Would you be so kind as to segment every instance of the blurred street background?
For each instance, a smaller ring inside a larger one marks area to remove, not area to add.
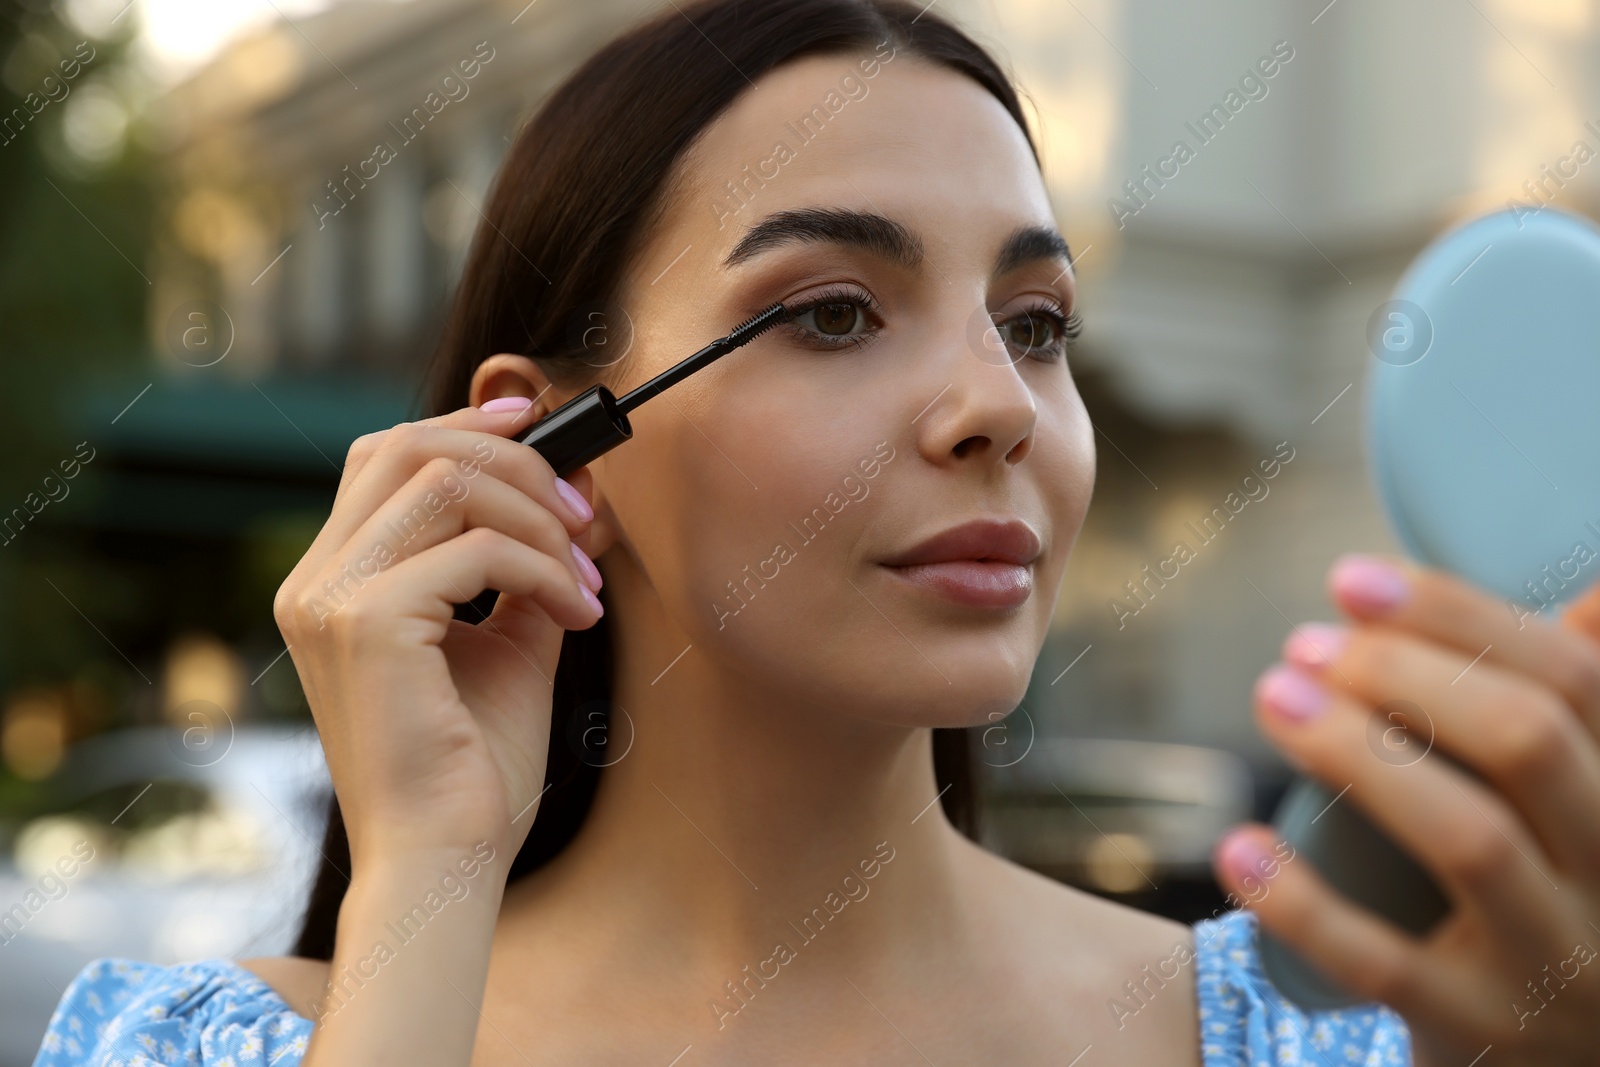
[[[544,94],[597,45],[660,5],[651,0],[0,0],[0,849],[0,1067],[28,1064],[60,989],[89,958],[115,954],[158,961],[287,952],[320,838],[325,773],[299,684],[271,614],[272,595],[325,519],[349,441],[417,414],[420,375],[498,160]],[[1220,0],[939,0],[939,9],[993,48],[1027,91],[1061,228],[1075,249],[1086,333],[1074,372],[1097,429],[1097,493],[1068,570],[1055,625],[1021,709],[980,733],[992,847],[1062,880],[1191,922],[1226,906],[1206,870],[1210,845],[1234,821],[1269,817],[1289,773],[1252,727],[1248,693],[1293,622],[1331,616],[1322,576],[1343,550],[1395,550],[1365,469],[1362,428],[1367,322],[1411,258],[1442,228],[1513,201],[1595,215],[1600,134],[1596,0]],[[479,72],[439,110],[417,111],[450,68],[476,55]],[[382,140],[403,147],[352,195],[333,191]]]

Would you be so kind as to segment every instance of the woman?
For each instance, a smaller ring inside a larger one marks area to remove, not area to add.
[[[327,525],[283,586],[275,607],[325,746],[338,797],[297,957],[173,966],[99,960],[67,990],[38,1063],[171,1062],[304,1064],[857,1063],[1277,1063],[1572,1064],[1592,1062],[1600,967],[1579,967],[1532,1017],[1512,1010],[1580,945],[1600,943],[1600,603],[1518,630],[1500,603],[1443,575],[1358,556],[1340,562],[1330,583],[1347,625],[1298,628],[1255,692],[1262,727],[1289,759],[1347,794],[1446,884],[1457,908],[1429,939],[1412,940],[1338,897],[1258,826],[1231,835],[1217,851],[1221,882],[1255,905],[1188,928],[1052,883],[976,847],[962,732],[1015,708],[1025,690],[1093,484],[1093,436],[1064,355],[1076,327],[1074,280],[1016,94],[990,57],[931,10],[893,0],[713,0],[666,13],[611,44],[570,77],[521,134],[498,178],[443,340],[432,418],[356,441]],[[630,388],[779,300],[795,318],[634,413],[636,439],[565,480],[512,438],[595,381]],[[1251,947],[1256,918],[1359,995],[1387,1004],[1307,1017],[1266,985]],[[1483,778],[1431,759],[1399,772],[1366,748],[1369,708],[1400,694],[1430,709],[1440,746]],[[487,616],[452,617],[484,590],[502,590]]]

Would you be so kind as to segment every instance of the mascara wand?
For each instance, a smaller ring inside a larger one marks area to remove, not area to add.
[[[618,399],[605,385],[594,385],[538,421],[518,442],[534,447],[559,476],[564,476],[633,437],[627,413],[657,394],[754,339],[789,317],[788,309],[780,302]]]

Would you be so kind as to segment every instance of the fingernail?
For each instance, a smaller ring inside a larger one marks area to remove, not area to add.
[[[1307,622],[1296,628],[1286,640],[1283,649],[1284,658],[1294,666],[1314,670],[1330,664],[1339,658],[1348,640],[1349,630],[1345,626],[1316,622]]]
[[[524,396],[507,396],[490,400],[481,405],[479,410],[486,413],[498,413],[519,412],[524,410],[532,404],[532,399]]]
[[[558,493],[577,517],[584,522],[590,521],[594,517],[592,509],[582,495],[564,479],[557,477],[555,481],[556,488]]]
[[[1258,698],[1280,716],[1299,721],[1315,718],[1325,711],[1329,700],[1328,692],[1318,683],[1290,667],[1276,664],[1258,679],[1256,690]]]
[[[587,588],[581,588],[581,592],[590,606],[597,616],[603,615],[604,608],[595,593]]]
[[[1363,613],[1381,614],[1392,610],[1404,602],[1409,594],[1409,584],[1400,570],[1388,562],[1375,557],[1360,555],[1350,555],[1339,558],[1332,572],[1332,586],[1336,596]]]
[[[1248,831],[1238,831],[1223,840],[1218,849],[1217,856],[1221,866],[1237,882],[1243,882],[1248,879],[1259,878],[1272,859],[1264,847]]]
[[[575,544],[571,544],[571,549],[576,562],[585,579],[588,586],[592,591],[598,592],[604,582],[597,567],[587,554]]]

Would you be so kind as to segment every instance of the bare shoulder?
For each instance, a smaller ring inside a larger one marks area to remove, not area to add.
[[[1111,966],[1135,959],[1144,962],[1151,952],[1167,953],[1180,943],[1193,947],[1193,932],[1191,926],[1081,891],[972,844],[978,874],[994,891],[1005,894],[1016,917],[1053,949],[1064,938],[1081,947],[1090,947]]]
[[[1118,1050],[1127,1061],[1199,1065],[1199,1026],[1195,976],[1195,938],[1191,926],[1096,896],[1044,876],[975,846],[974,873],[996,904],[988,921],[996,944],[1009,946],[1042,1003],[1071,1014],[1075,1030]]]
[[[252,972],[265,982],[298,1014],[306,1018],[314,1018],[313,1005],[326,986],[331,964],[327,961],[298,957],[260,957],[236,961],[240,966]]]

